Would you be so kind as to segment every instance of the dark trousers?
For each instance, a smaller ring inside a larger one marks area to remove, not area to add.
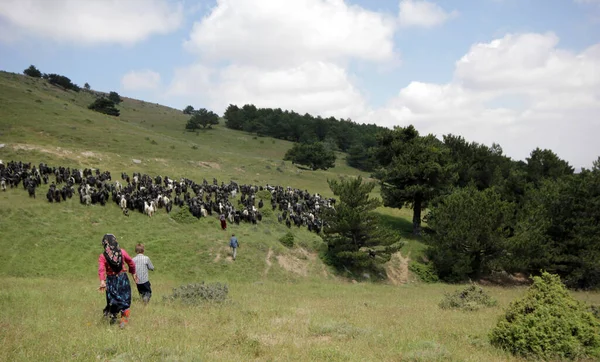
[[[141,284],[136,284],[137,286],[138,291],[141,297],[148,300],[150,299],[152,293],[150,280],[146,282]]]

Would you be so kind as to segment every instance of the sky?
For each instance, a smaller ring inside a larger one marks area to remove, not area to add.
[[[0,0],[0,70],[20,73],[32,63],[43,72],[63,74],[80,86],[87,82],[94,90],[106,91],[182,109],[188,105],[222,114],[229,104],[286,109],[317,116],[341,118],[388,127],[414,125],[421,134],[461,135],[468,141],[501,146],[505,154],[517,160],[525,160],[534,148],[550,149],[576,168],[590,168],[600,152],[600,0],[218,0]]]

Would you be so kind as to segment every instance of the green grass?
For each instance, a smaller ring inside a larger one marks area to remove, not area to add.
[[[276,221],[276,214],[264,219],[260,225],[229,225],[228,231],[221,231],[216,218],[186,221],[161,209],[152,219],[133,211],[125,218],[115,204],[82,206],[77,198],[58,204],[48,203],[45,198],[46,185],[37,190],[37,200],[30,199],[22,186],[0,194],[0,361],[60,360],[230,360],[483,361],[504,361],[519,360],[489,346],[486,336],[507,303],[523,294],[523,289],[490,288],[490,293],[500,302],[498,307],[469,314],[438,309],[443,294],[457,287],[440,284],[428,285],[412,282],[400,286],[352,282],[339,277],[317,257],[324,245],[319,237],[303,228],[292,227],[295,247],[287,248],[278,241],[289,229]],[[326,179],[366,174],[346,166],[342,154],[332,170],[311,172],[301,170],[281,159],[292,143],[230,130],[221,125],[197,134],[183,131],[187,117],[178,110],[126,98],[120,106],[121,118],[110,117],[86,109],[95,97],[88,93],[65,92],[38,79],[0,72],[0,144],[0,159],[109,170],[116,180],[122,171],[191,178],[245,183],[290,186],[333,197]],[[102,234],[112,232],[132,255],[135,244],[142,241],[157,270],[151,276],[154,292],[152,303],[145,308],[135,299],[131,325],[124,332],[106,325],[99,319],[105,297],[97,292],[97,262]],[[227,283],[230,287],[230,300],[227,304],[190,307],[162,304],[162,297],[181,284],[204,281]],[[421,255],[426,246],[411,234],[411,209],[396,210],[383,207],[377,210],[386,226],[398,230],[406,243],[401,252],[413,259]],[[235,231],[241,244],[235,263],[229,258],[228,238]],[[579,299],[600,303],[599,294],[573,293]]]

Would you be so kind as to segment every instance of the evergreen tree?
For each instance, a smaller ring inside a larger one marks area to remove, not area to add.
[[[283,159],[292,161],[292,163],[309,166],[313,170],[323,169],[324,170],[335,166],[336,156],[334,151],[326,147],[323,143],[318,142],[309,144],[299,143],[294,144],[292,148],[287,151]]]
[[[88,106],[88,110],[89,109],[102,113],[113,116],[119,116],[120,112],[115,106],[114,102],[112,100],[102,97],[97,99],[93,103]]]
[[[480,192],[473,186],[459,189],[442,199],[439,204],[430,211],[427,217],[428,226],[431,231],[424,236],[430,246],[427,253],[441,279],[452,281],[461,281],[470,278],[478,278],[489,273],[492,269],[501,267],[502,257],[506,254],[507,244],[506,240],[508,229],[514,214],[512,204],[502,201],[500,195],[492,188]]]
[[[120,96],[117,92],[111,91],[109,94],[108,99],[112,101],[113,103],[117,105],[122,102],[122,100]]]
[[[40,78],[42,77],[42,73],[33,65],[29,65],[31,66],[29,67],[23,71],[24,74],[29,76],[31,77]]]
[[[201,128],[199,127],[206,128],[212,128],[212,125],[216,125],[219,124],[219,116],[215,113],[204,108],[194,111],[192,117],[188,121],[186,125],[186,129],[192,131]]]
[[[375,183],[364,183],[360,175],[357,179],[343,180],[328,180],[329,187],[339,199],[334,210],[328,209],[324,212],[323,219],[326,226],[324,230],[324,239],[328,246],[327,256],[330,262],[337,267],[357,271],[364,269],[377,269],[384,263],[390,260],[392,254],[398,251],[402,246],[398,236],[391,233],[379,225],[379,217],[373,211],[381,205],[381,200],[370,197],[371,190],[375,187]]]
[[[381,134],[377,151],[377,158],[382,168],[374,175],[382,181],[381,189],[383,200],[385,206],[400,208],[407,206],[413,207],[413,233],[419,235],[421,228],[421,212],[435,198],[448,192],[456,179],[454,165],[450,162],[449,151],[444,144],[432,135],[424,136],[419,136],[418,132],[412,125],[405,128],[396,128]]]

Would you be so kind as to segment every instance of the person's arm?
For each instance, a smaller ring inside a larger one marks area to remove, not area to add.
[[[125,250],[121,249],[124,262],[128,265],[129,269],[129,274],[130,272],[133,276],[136,272],[136,266],[134,261],[133,260]]]
[[[100,281],[100,285],[99,290],[102,291],[106,288],[106,284],[105,280],[106,278],[105,259],[103,254],[100,254],[100,255],[98,259],[98,274]]]
[[[127,264],[129,267],[129,273],[131,273],[136,284],[138,283],[138,278],[136,272],[136,266],[134,261],[133,260],[124,249],[120,249],[122,250],[123,259]]]
[[[154,267],[150,259],[151,258],[146,259],[148,260],[147,266],[149,270],[150,270],[154,271]]]

